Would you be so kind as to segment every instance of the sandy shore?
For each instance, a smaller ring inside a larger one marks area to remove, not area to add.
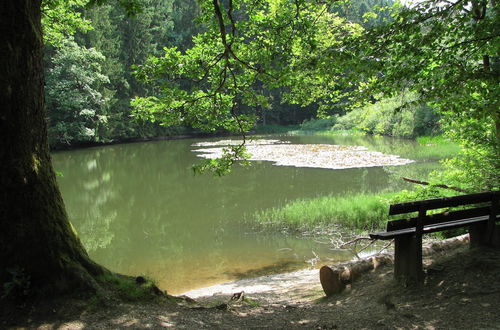
[[[262,300],[277,302],[294,300],[301,297],[307,296],[309,297],[314,296],[321,297],[323,293],[319,279],[319,273],[318,269],[308,269],[288,273],[269,275],[220,284],[185,292],[184,295],[199,301],[206,300],[215,297],[219,299],[222,297],[231,296],[235,293],[243,292],[247,295],[252,296],[257,296]]]

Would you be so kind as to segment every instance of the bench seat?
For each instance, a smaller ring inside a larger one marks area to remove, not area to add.
[[[435,224],[425,225],[423,228],[423,233],[430,233],[453,229],[470,226],[475,224],[482,223],[486,224],[489,220],[489,216],[485,215],[471,218],[451,221]],[[385,232],[381,232],[369,234],[371,239],[388,240],[393,239],[399,236],[412,234],[416,234],[416,227],[409,228],[396,230]],[[500,221],[500,217],[497,216],[497,221]]]

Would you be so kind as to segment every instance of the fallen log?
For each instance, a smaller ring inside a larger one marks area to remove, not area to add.
[[[320,267],[320,281],[326,296],[331,296],[335,294],[340,293],[345,289],[348,284],[351,284],[364,273],[374,270],[381,266],[393,262],[392,256],[385,254],[381,254],[370,258],[336,265],[331,267],[327,266]],[[439,241],[432,241],[424,244],[422,250],[424,255],[428,256],[435,253],[451,250],[456,250],[461,247],[465,247],[469,240],[469,233],[463,235]]]
[[[388,255],[378,255],[368,259],[364,259],[344,264],[340,264],[333,267],[325,266],[321,267],[320,272],[320,281],[326,296],[331,296],[334,294],[340,293],[345,289],[348,284],[351,284],[364,273],[374,270],[385,264],[392,263],[392,258]]]

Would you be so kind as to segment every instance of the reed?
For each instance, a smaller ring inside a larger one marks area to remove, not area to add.
[[[293,201],[281,207],[273,208],[258,212],[253,216],[256,222],[265,227],[294,229],[299,230],[305,230],[324,225],[339,225],[346,229],[365,231],[369,231],[383,228],[389,218],[388,213],[391,198],[395,196],[395,193],[373,194],[364,193],[362,194],[339,196],[325,196],[312,199],[302,199]]]

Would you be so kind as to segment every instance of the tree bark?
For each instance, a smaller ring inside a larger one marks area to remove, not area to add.
[[[75,289],[75,287],[98,288],[95,278],[107,270],[90,260],[75,232],[69,223],[62,198],[57,185],[48,147],[44,105],[43,69],[42,62],[43,45],[41,23],[41,0],[1,0],[0,5],[0,30],[3,40],[0,44],[0,134],[0,287],[12,281],[15,274],[23,273],[28,292],[59,293]]]

